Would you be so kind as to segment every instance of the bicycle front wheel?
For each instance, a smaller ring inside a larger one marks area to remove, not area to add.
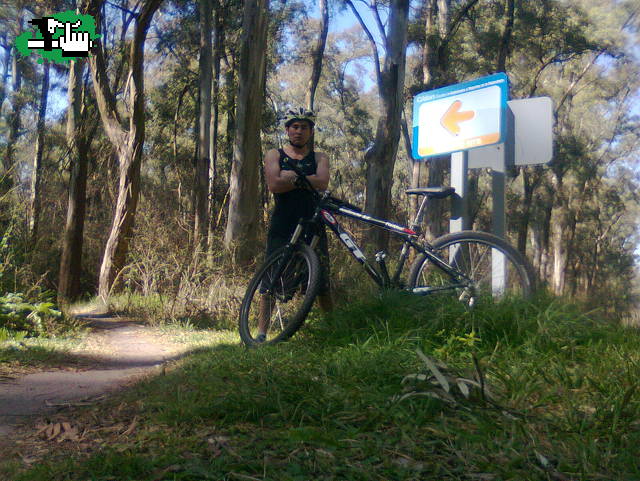
[[[471,306],[480,298],[501,299],[507,297],[518,297],[527,298],[532,295],[534,288],[534,277],[527,261],[518,251],[501,239],[489,233],[469,231],[463,231],[442,236],[434,241],[433,247],[438,256],[454,268],[457,273],[450,273],[438,267],[421,253],[414,262],[410,272],[409,285],[415,294],[428,294],[434,292],[448,292],[454,294],[463,302]]]
[[[310,247],[304,244],[295,244],[291,251],[285,246],[275,251],[265,262],[252,279],[247,290],[240,310],[239,327],[240,336],[245,345],[252,346],[274,343],[288,339],[300,328],[309,312],[319,289],[319,263],[317,255]]]

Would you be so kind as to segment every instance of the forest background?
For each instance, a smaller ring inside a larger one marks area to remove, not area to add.
[[[606,312],[622,314],[635,309],[638,293],[636,257],[639,248],[638,91],[640,85],[639,0],[609,0],[596,5],[586,0],[429,0],[353,1],[235,0],[169,1],[94,0],[82,2],[0,1],[0,292],[3,302],[42,301],[55,296],[61,305],[97,294],[106,299],[123,293],[157,300],[163,316],[217,319],[228,316],[262,254],[271,201],[262,174],[262,155],[286,140],[279,118],[286,107],[303,105],[318,112],[315,148],[330,155],[332,192],[372,213],[404,222],[415,207],[403,192],[409,186],[447,185],[448,157],[417,164],[410,158],[410,134],[405,119],[411,119],[412,98],[416,93],[502,71],[509,75],[511,99],[550,96],[554,106],[554,159],[549,165],[512,168],[507,185],[508,240],[530,259],[541,281],[555,293],[580,299]],[[76,8],[95,17],[102,40],[89,59],[64,64],[38,63],[36,55],[21,57],[14,47],[16,36],[31,28],[28,20]],[[473,170],[470,179],[472,228],[491,230],[490,171]],[[438,205],[430,209],[427,238],[443,233],[448,224],[448,205]],[[339,299],[357,284],[336,252],[335,286]],[[356,234],[368,236],[378,248],[389,241],[348,225]],[[35,325],[7,325],[11,328],[38,329]]]

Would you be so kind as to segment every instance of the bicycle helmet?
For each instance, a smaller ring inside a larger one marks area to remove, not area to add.
[[[294,121],[299,120],[305,120],[311,124],[311,128],[315,126],[315,119],[316,117],[314,112],[301,107],[300,108],[287,110],[284,117],[285,127],[289,127]]]

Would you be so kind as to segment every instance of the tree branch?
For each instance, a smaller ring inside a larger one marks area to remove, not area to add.
[[[370,4],[370,8],[376,21],[380,34],[383,40],[385,46],[385,50],[388,51],[389,49],[388,41],[385,29],[380,17],[378,9],[378,5],[376,0],[371,0]]]
[[[376,72],[377,83],[379,87],[382,86],[382,82],[381,67],[376,43],[371,33],[351,0],[346,0],[347,5],[349,6],[358,20],[362,28],[368,37],[371,44],[374,57]]]
[[[450,24],[449,28],[445,36],[442,41],[442,45],[446,45],[451,39],[459,27],[463,19],[467,14],[472,7],[479,1],[477,0],[469,0],[458,12],[454,19]]]

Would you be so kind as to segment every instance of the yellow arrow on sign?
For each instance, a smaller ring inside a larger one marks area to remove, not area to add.
[[[453,135],[458,135],[460,131],[459,123],[470,120],[475,116],[475,111],[459,111],[462,105],[462,101],[456,100],[447,110],[440,120],[442,126]]]

